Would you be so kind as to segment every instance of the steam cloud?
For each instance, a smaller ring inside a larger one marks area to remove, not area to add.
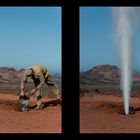
[[[119,48],[121,72],[121,89],[123,93],[123,97],[124,105],[125,114],[129,114],[129,109],[130,95],[132,84],[132,20],[133,14],[132,14],[134,9],[131,7],[114,7],[113,9],[112,7],[114,23],[115,27],[117,45]]]

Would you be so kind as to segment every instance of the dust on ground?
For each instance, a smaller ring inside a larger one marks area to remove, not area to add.
[[[123,112],[122,114],[123,99],[122,97],[113,95],[100,95],[94,94],[96,95],[88,96],[89,95],[80,97],[80,133],[140,133],[140,98],[138,97],[131,97],[130,100],[130,107],[132,112],[130,114],[126,115],[125,116]]]
[[[62,122],[61,113],[61,105],[58,101],[54,99],[50,99],[49,97],[43,97],[42,103],[43,102],[45,106],[44,107],[42,110],[35,110],[34,107],[36,103],[36,98],[32,96],[30,99],[30,106],[31,110],[28,112],[22,112],[18,111],[17,107],[18,105],[18,100],[19,96],[18,95],[10,94],[12,93],[6,94],[0,93],[0,133],[61,133],[61,120]]]

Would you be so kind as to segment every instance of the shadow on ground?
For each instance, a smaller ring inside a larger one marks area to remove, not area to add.
[[[58,99],[54,100],[51,100],[46,102],[42,102],[43,106],[42,109],[44,109],[51,106],[57,106],[59,103],[61,106],[61,101]],[[33,109],[37,106],[35,105],[33,106],[28,107],[31,109]]]
[[[122,115],[125,115],[124,107],[123,104],[119,104],[109,103],[105,103],[107,104],[103,104],[98,107],[100,107],[106,109],[104,108],[108,109],[108,112],[110,109],[111,112],[115,112]],[[135,114],[135,113],[140,111],[140,107],[135,108],[132,106],[130,106],[129,109],[129,114]]]

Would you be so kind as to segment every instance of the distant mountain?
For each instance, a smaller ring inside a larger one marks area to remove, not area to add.
[[[0,83],[7,83],[11,82],[9,83],[19,82],[20,81],[24,71],[23,69],[18,71],[15,69],[11,67],[0,67]]]
[[[22,77],[25,70],[25,69],[16,70],[15,68],[11,67],[0,67],[0,83],[19,83],[20,82]],[[61,75],[59,74],[54,74],[53,76],[52,74],[52,79],[56,82],[61,82]],[[30,79],[29,81],[31,81]]]
[[[52,75],[52,79],[56,82],[60,83],[61,81],[61,74],[57,73]]]
[[[104,82],[109,83],[116,83],[120,82],[120,69],[115,65],[96,65],[98,66],[93,67],[89,70],[85,72],[80,73],[80,83],[83,84],[89,84],[100,83]],[[133,73],[133,81],[140,81],[140,73],[134,72]]]

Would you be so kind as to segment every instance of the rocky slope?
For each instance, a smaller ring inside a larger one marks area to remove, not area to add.
[[[100,83],[104,82],[102,83],[119,83],[120,81],[120,70],[117,66],[113,65],[98,65],[94,67],[93,67],[89,70],[85,72],[82,72],[80,75],[80,83],[85,84]],[[140,82],[140,73],[134,72],[133,73],[133,81],[136,82]]]
[[[15,68],[9,67],[0,67],[0,83],[15,83],[20,82],[22,77],[25,70],[25,69],[16,70]],[[54,74],[53,76],[52,74],[52,79],[57,82],[61,82],[61,78],[60,74]]]

